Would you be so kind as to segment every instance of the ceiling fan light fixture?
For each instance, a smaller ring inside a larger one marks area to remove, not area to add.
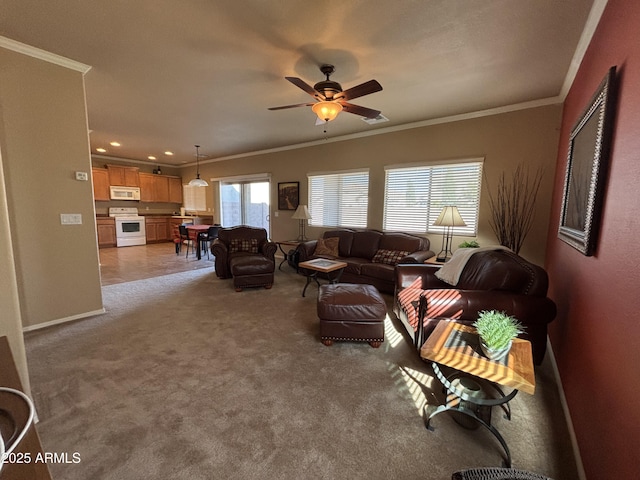
[[[314,104],[312,107],[313,112],[317,115],[320,120],[327,122],[334,120],[337,116],[343,109],[342,105],[340,103],[333,101],[322,101]]]
[[[207,187],[209,184],[204,180],[200,178],[199,167],[199,156],[200,158],[199,151],[199,145],[195,145],[196,149],[196,156],[197,172],[196,177],[197,178],[190,180],[188,185],[194,187]]]

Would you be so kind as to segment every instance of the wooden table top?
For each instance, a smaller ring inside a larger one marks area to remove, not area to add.
[[[299,268],[308,269],[314,270],[326,273],[334,271],[343,268],[347,267],[347,263],[345,262],[320,258],[301,262],[298,265]]]
[[[302,241],[296,240],[286,240],[282,241],[276,241],[275,243],[279,245],[293,246],[297,246],[301,243],[303,243]]]
[[[440,321],[434,330],[420,350],[421,357],[496,383],[529,393],[534,395],[535,387],[535,377],[532,356],[531,344],[527,340],[516,338],[508,355],[504,360],[496,362],[488,359],[481,353],[478,336],[475,328],[450,321]]]
[[[214,226],[212,225],[204,224],[200,224],[196,225],[190,224],[192,225],[185,225],[188,230],[201,231],[208,231],[209,227]]]
[[[15,447],[16,458],[21,458],[23,462],[6,462],[0,474],[0,478],[10,480],[52,480],[47,464],[42,461],[36,462],[38,454],[42,456],[43,452],[39,437],[36,430],[36,426],[32,424],[20,443]],[[23,391],[22,385],[18,374],[8,342],[7,337],[1,336],[0,343],[0,385],[18,390]],[[18,406],[23,407],[15,411],[25,411],[24,404],[17,397],[11,398],[11,394],[6,394],[1,398],[0,407],[6,411],[11,412],[17,407],[11,404],[18,399]],[[26,458],[31,459],[27,463]]]

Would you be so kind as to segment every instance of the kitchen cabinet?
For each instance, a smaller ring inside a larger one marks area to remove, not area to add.
[[[182,204],[183,202],[182,181],[181,177],[177,177],[169,176],[169,203],[177,203]]]
[[[103,218],[97,218],[96,223],[98,242],[98,248],[112,247],[116,246],[116,232],[115,219],[111,217],[105,217]]]
[[[146,173],[139,173],[140,189],[140,202],[155,202],[155,178],[157,175]]]
[[[182,186],[180,177],[143,173],[139,173],[140,185],[141,202],[158,203],[173,203],[182,204]]]
[[[109,182],[111,186],[119,186],[138,187],[140,186],[139,175],[139,171],[138,167],[114,165],[107,165],[107,168],[109,176]]]
[[[110,201],[110,194],[109,173],[107,169],[101,168],[92,168],[92,174],[94,197],[94,201]]]
[[[155,175],[155,188],[156,202],[160,202],[167,203],[169,202],[169,180],[167,176],[159,175]]]
[[[170,216],[155,216],[151,217],[147,216],[145,219],[146,239],[146,243],[152,243],[165,242],[171,240],[172,238],[170,226]]]

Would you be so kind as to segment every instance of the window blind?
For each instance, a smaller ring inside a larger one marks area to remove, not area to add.
[[[206,211],[206,189],[202,187],[191,186],[187,185],[183,185],[183,204],[184,208],[188,211]]]
[[[482,161],[472,161],[470,162],[423,166],[387,167],[385,177],[385,198],[383,220],[383,229],[391,231],[405,231],[417,233],[443,233],[443,227],[432,226],[444,206],[456,205],[467,227],[453,227],[453,233],[459,235],[476,235],[482,175]]]
[[[369,175],[368,171],[352,171],[343,173],[308,174],[309,188],[309,208],[311,216],[310,225],[315,226],[348,227],[363,228],[367,227],[368,193]]]

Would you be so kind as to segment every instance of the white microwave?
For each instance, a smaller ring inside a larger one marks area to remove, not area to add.
[[[140,200],[140,188],[138,187],[110,186],[110,196],[111,200]]]

